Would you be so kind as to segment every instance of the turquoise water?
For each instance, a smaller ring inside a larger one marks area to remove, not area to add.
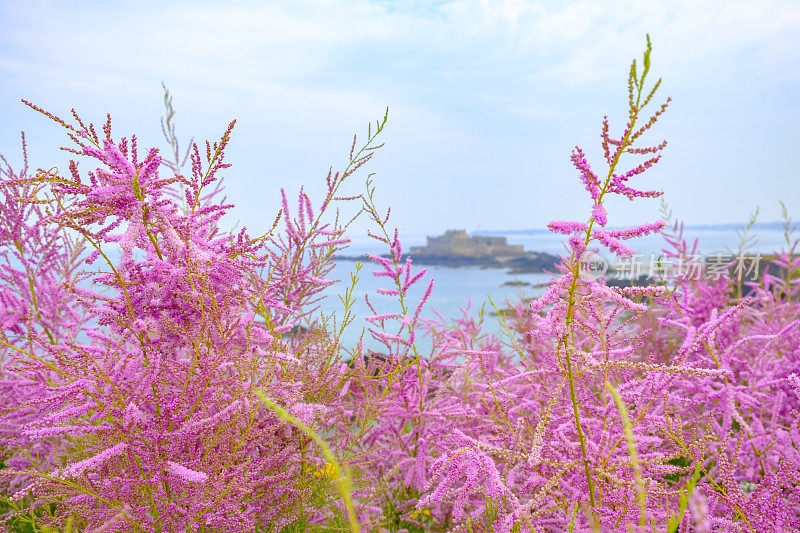
[[[726,246],[738,251],[739,238],[734,230],[705,229],[695,230],[687,228],[683,233],[690,245],[695,237],[699,238],[699,248],[702,253],[707,254],[725,251]],[[491,235],[506,236],[509,245],[523,245],[525,250],[556,254],[563,253],[564,247],[562,243],[566,242],[565,236],[546,232],[531,234],[493,233]],[[771,253],[781,248],[785,243],[783,230],[751,230],[750,234],[758,240],[752,249],[764,253]],[[625,242],[634,248],[637,253],[659,253],[667,244],[661,235],[650,235]],[[349,236],[353,241],[350,248],[344,253],[348,255],[359,255],[365,253],[384,253],[385,249],[375,245],[373,240],[365,237],[357,237]],[[426,245],[426,236],[421,234],[400,235],[405,254],[413,246]],[[800,236],[798,232],[795,237]]]
[[[426,289],[429,278],[434,280],[433,291],[421,314],[423,318],[438,319],[435,310],[448,321],[461,315],[461,310],[471,303],[469,315],[476,316],[482,304],[487,306],[483,330],[494,334],[500,330],[496,317],[490,316],[489,295],[500,308],[506,298],[517,301],[521,298],[529,300],[543,292],[536,284],[549,280],[549,275],[540,273],[512,275],[501,269],[427,267],[415,265],[415,269],[427,268],[428,274],[409,291],[407,299],[411,313]],[[354,346],[361,335],[361,328],[371,325],[362,318],[372,315],[363,298],[366,293],[378,313],[400,313],[401,309],[396,297],[375,294],[378,287],[391,288],[385,277],[373,277],[372,272],[379,269],[371,263],[364,263],[355,292],[356,303],[353,309],[358,318],[345,332],[342,340],[343,346]],[[735,252],[739,249],[739,238],[735,231],[708,229],[684,232],[687,237],[699,237],[698,251],[704,256],[719,252],[726,253],[726,246]],[[355,262],[341,261],[328,278],[343,280],[327,289],[328,298],[321,305],[321,312],[328,314],[337,313],[337,317],[341,316],[343,307],[336,295],[344,293],[345,281],[349,281],[351,272],[355,272]],[[522,244],[526,250],[547,252],[555,254],[563,253],[563,236],[544,233],[529,235],[507,235],[509,244]],[[659,255],[667,244],[661,236],[656,235],[627,241],[641,257],[637,260],[647,264],[650,254]],[[779,250],[784,243],[783,231],[761,231],[754,232],[758,242],[749,251],[765,254]],[[351,246],[343,255],[382,254],[386,250],[370,240],[354,238]],[[412,246],[425,244],[425,235],[408,235],[402,240],[405,253]],[[423,337],[416,343],[421,354],[430,353],[431,340]],[[376,350],[383,347],[366,333],[365,347]],[[503,283],[516,280],[527,282],[527,286],[508,286]],[[600,254],[614,262],[606,252]]]
[[[426,268],[428,273],[409,289],[405,299],[408,313],[412,315],[427,288],[430,278],[435,281],[430,297],[420,313],[420,317],[437,320],[436,311],[448,321],[461,315],[461,309],[470,304],[470,316],[477,316],[481,306],[485,306],[486,314],[485,319],[486,331],[498,332],[496,317],[488,316],[493,309],[489,301],[489,296],[498,307],[504,307],[505,298],[517,301],[521,298],[528,300],[542,292],[542,288],[535,288],[536,283],[548,281],[550,275],[539,273],[511,275],[500,269],[450,268],[431,266]],[[403,312],[397,297],[377,294],[376,288],[392,288],[385,277],[373,277],[372,272],[379,269],[369,263],[363,265],[354,294],[356,302],[352,308],[358,318],[344,334],[342,340],[343,346],[354,346],[358,341],[362,328],[371,325],[362,318],[373,315],[364,298],[366,294],[378,314]],[[343,280],[328,289],[326,301],[322,303],[321,312],[328,314],[337,313],[337,318],[342,316],[343,306],[337,295],[344,295],[345,285],[350,279],[350,273],[355,271],[355,262],[339,262],[328,278]],[[423,337],[416,342],[418,351],[423,354],[429,354],[431,347],[430,339]],[[364,338],[365,347],[375,350],[381,349],[382,345],[367,333]],[[530,284],[526,286],[506,286],[504,282],[516,280]],[[395,322],[386,321],[387,329]],[[393,334],[397,333],[395,325],[395,331],[388,331]]]
[[[502,269],[460,268],[414,265],[414,272],[427,267],[427,274],[409,292],[407,297],[408,311],[412,315],[431,279],[435,280],[433,291],[421,314],[422,318],[438,320],[437,312],[448,321],[461,315],[461,309],[470,304],[469,314],[475,318],[483,305],[486,309],[483,331],[496,334],[500,330],[496,317],[490,315],[489,296],[498,307],[504,307],[505,298],[516,302],[522,299],[527,301],[543,292],[535,286],[550,279],[548,274],[536,273],[513,275]],[[346,347],[356,346],[363,328],[370,326],[363,318],[372,315],[363,296],[368,295],[378,314],[402,312],[396,297],[376,294],[378,287],[391,288],[385,277],[373,277],[372,272],[379,269],[368,261],[363,266],[354,295],[356,320],[344,333],[341,343]],[[343,307],[337,295],[343,294],[350,278],[350,273],[355,271],[355,263],[351,261],[337,262],[334,271],[327,277],[341,281],[326,289],[327,298],[319,304],[321,313],[342,315]],[[705,255],[723,251],[727,247],[738,251],[739,238],[734,231],[707,230],[686,231],[687,236],[699,237],[699,251]],[[507,234],[508,244],[522,244],[526,250],[546,252],[557,254],[563,251],[564,237],[548,233],[522,235]],[[755,231],[758,240],[751,251],[765,254],[780,249],[784,242],[783,231]],[[666,243],[660,235],[627,241],[642,256],[641,261],[646,263],[648,254],[659,254]],[[353,242],[343,255],[383,254],[386,250],[380,244],[365,238],[353,238]],[[425,235],[408,235],[403,237],[404,254],[413,246],[425,244]],[[417,341],[418,352],[428,355],[431,348],[431,340],[423,337]],[[378,351],[384,347],[367,333],[364,338],[366,347]],[[505,283],[517,280],[529,285],[510,286]],[[608,253],[600,252],[608,259]]]

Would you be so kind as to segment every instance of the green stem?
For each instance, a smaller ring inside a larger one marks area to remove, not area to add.
[[[570,386],[570,394],[576,429],[581,447],[582,457],[589,491],[591,507],[596,507],[595,486],[591,474],[591,470],[586,449],[586,440],[582,429],[571,359],[569,352],[569,338],[574,335],[573,323],[576,310],[576,299],[575,294],[580,267],[573,250],[570,264],[572,275],[572,280],[568,294],[568,307],[565,320],[568,332],[563,338],[567,375]],[[607,191],[620,158],[632,141],[630,138],[638,116],[641,94],[649,65],[649,37],[648,40],[648,50],[645,55],[645,69],[640,80],[636,80],[637,95],[635,105],[631,96],[630,125],[620,141],[619,148],[609,166],[608,174],[596,200],[596,204],[602,204],[603,196]],[[594,220],[593,216],[589,221],[585,236],[584,248],[592,241],[592,231]],[[632,67],[630,82],[634,79],[635,71]]]

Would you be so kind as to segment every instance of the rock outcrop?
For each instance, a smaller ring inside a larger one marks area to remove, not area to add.
[[[412,246],[409,254],[415,264],[444,266],[453,268],[466,267],[500,268],[507,269],[513,274],[542,272],[546,270],[552,271],[560,260],[554,254],[526,252],[522,245],[508,245],[506,237],[484,236],[469,236],[465,230],[448,230],[444,235],[436,237],[427,237],[427,246]],[[368,258],[361,256],[336,256],[335,259],[345,261],[363,261]]]

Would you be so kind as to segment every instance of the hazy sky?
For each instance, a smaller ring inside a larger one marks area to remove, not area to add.
[[[301,184],[318,200],[328,168],[342,169],[354,134],[365,137],[368,123],[390,112],[384,142],[367,169],[354,177],[347,192],[359,194],[369,172],[374,172],[379,204],[392,207],[393,223],[406,233],[438,233],[447,228],[486,229],[543,228],[550,219],[586,219],[589,201],[569,160],[574,145],[582,146],[597,172],[604,172],[600,135],[603,115],[608,113],[613,137],[627,122],[627,74],[633,57],[640,65],[647,32],[653,44],[650,84],[664,77],[651,109],[672,96],[671,108],[644,139],[649,146],[667,138],[669,144],[658,166],[637,179],[640,187],[661,189],[676,216],[690,223],[742,222],[759,205],[762,221],[778,220],[781,198],[795,219],[800,218],[800,171],[795,161],[800,143],[800,4],[793,0],[541,2],[520,0],[388,1],[78,1],[0,0],[0,151],[18,168],[22,159],[18,132],[26,131],[32,166],[66,168],[67,154],[56,149],[69,141],[61,128],[20,103],[22,97],[66,119],[72,107],[99,127],[111,112],[115,138],[136,133],[141,146],[166,147],[158,122],[163,113],[162,80],[173,95],[180,140],[217,141],[231,119],[238,119],[228,152],[227,189],[238,218],[255,232],[270,222],[279,204],[279,187],[295,192]],[[658,200],[616,200],[608,205],[611,226],[649,221],[658,217]]]

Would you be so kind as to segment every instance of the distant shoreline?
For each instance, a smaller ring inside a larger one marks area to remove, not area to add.
[[[555,266],[561,262],[557,256],[546,253],[530,253],[522,256],[512,257],[497,257],[487,256],[475,257],[452,255],[411,255],[413,263],[418,265],[441,266],[452,268],[464,268],[473,267],[502,269],[509,270],[509,274],[538,273],[555,270]],[[341,255],[334,255],[334,261],[367,262],[372,261],[365,255],[355,256]],[[379,257],[391,258],[387,253]]]
[[[745,228],[748,224],[746,221],[739,223],[701,224],[684,224],[684,230],[723,231],[733,231]],[[471,235],[536,235],[551,234],[552,232],[545,228],[529,228],[527,229],[505,230],[478,230],[471,233]],[[783,231],[786,224],[782,221],[773,221],[771,222],[757,222],[752,226],[752,230]],[[608,229],[625,229],[621,226]],[[797,226],[797,222],[793,221],[792,226]]]

